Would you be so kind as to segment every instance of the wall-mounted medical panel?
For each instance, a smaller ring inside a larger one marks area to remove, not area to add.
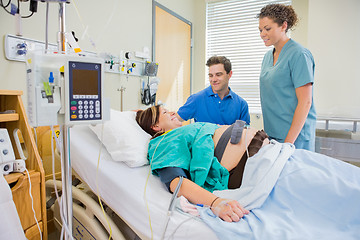
[[[5,51],[5,55],[8,60],[19,61],[25,62],[26,60],[26,56],[29,46],[32,45],[37,50],[45,50],[45,43],[40,41],[21,37],[7,34],[5,37],[4,46]],[[47,48],[51,51],[56,51],[57,49],[57,45],[53,44],[49,44]]]
[[[146,68],[149,62],[148,59],[140,59],[148,56],[148,54],[143,52],[134,52],[136,53],[121,51],[119,55],[115,55],[110,53],[100,53],[99,56],[104,59],[104,66],[105,72],[112,73],[121,74],[131,76],[148,76],[146,72]],[[157,67],[159,65],[154,63]]]
[[[15,61],[25,62],[26,60],[26,54],[27,54],[30,47],[31,45],[32,50],[37,51],[45,51],[46,46],[45,42],[28,38],[7,34],[8,35],[5,35],[4,43],[5,55],[8,60]],[[48,51],[50,52],[54,52],[58,51],[58,47],[57,45],[52,43],[48,43]],[[87,56],[96,56],[96,53],[87,51],[80,52]]]

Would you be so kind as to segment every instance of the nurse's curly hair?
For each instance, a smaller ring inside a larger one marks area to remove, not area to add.
[[[280,26],[286,21],[287,22],[287,26],[286,33],[289,29],[293,30],[293,28],[298,22],[298,18],[296,13],[291,5],[277,4],[270,4],[262,8],[260,12],[256,17],[260,19],[266,17],[270,18],[271,19]]]

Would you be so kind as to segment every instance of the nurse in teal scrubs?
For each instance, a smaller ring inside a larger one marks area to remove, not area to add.
[[[271,4],[262,8],[260,14],[258,14],[260,35],[266,46],[274,46],[274,48],[267,52],[264,57],[262,64],[260,78],[260,96],[265,130],[270,137],[280,142],[288,142],[292,143],[299,149],[315,150],[315,138],[316,116],[315,108],[313,102],[313,94],[314,72],[315,65],[313,57],[310,51],[288,37],[286,33],[290,29],[297,23],[297,15],[292,7],[280,4]]]

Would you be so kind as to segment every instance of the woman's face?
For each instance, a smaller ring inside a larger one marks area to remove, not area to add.
[[[182,124],[178,119],[176,116],[175,112],[170,112],[166,109],[162,107],[160,107],[159,110],[159,114],[160,114],[159,118],[159,122],[154,126],[154,130],[159,131],[164,131],[164,132],[172,129],[177,128],[182,126]]]
[[[287,22],[285,22],[281,25],[280,26],[271,19],[267,17],[264,17],[259,19],[259,26],[260,36],[263,40],[265,44],[265,46],[272,46],[272,45],[276,47],[284,38],[287,38],[286,33],[287,26]]]

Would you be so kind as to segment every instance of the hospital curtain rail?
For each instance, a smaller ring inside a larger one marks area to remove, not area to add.
[[[232,64],[233,74],[229,84],[232,90],[243,98],[248,102],[250,113],[261,113],[259,86],[259,79],[262,60],[264,55],[269,49],[264,44],[259,35],[257,15],[264,6],[271,3],[278,3],[290,5],[292,0],[285,0],[281,1],[273,0],[224,0],[222,1],[208,1],[206,8],[206,49],[207,59],[214,55],[223,55],[230,59]],[[206,86],[210,85],[206,79]]]

